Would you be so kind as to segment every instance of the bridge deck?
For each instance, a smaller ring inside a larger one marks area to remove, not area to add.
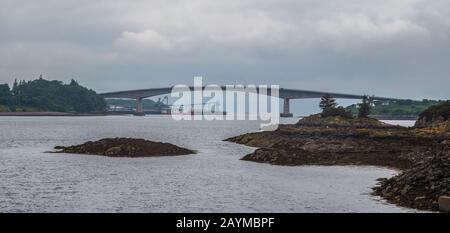
[[[303,90],[297,89],[289,89],[279,88],[279,98],[296,99],[319,98],[327,94],[328,94],[334,98],[351,99],[362,99],[364,95],[348,94],[338,93],[319,91]],[[106,98],[122,98],[139,99],[166,94],[172,93],[172,87],[167,87],[165,88],[159,88],[143,89],[120,91],[115,92],[101,93],[100,95]],[[374,100],[400,100],[400,99],[384,97],[372,96],[370,98]],[[220,88],[223,90],[227,90],[227,86],[221,86]],[[271,91],[268,87],[268,95],[271,95]],[[190,87],[189,86],[190,90],[194,90],[194,87]],[[244,89],[247,93],[249,91]],[[259,92],[259,89],[256,90]]]

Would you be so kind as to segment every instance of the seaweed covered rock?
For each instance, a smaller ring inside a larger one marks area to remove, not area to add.
[[[169,143],[155,142],[142,139],[124,138],[106,138],[94,142],[90,141],[83,144],[65,147],[63,146],[58,146],[54,148],[58,150],[54,153],[90,154],[95,155],[100,155],[112,157],[139,157],[162,156],[187,155],[195,153],[194,151],[176,146]]]
[[[382,122],[376,119],[370,118],[351,118],[339,116],[324,117],[320,114],[316,114],[303,118],[297,122],[296,126],[323,127],[343,127],[366,128],[398,128],[398,126],[390,125]]]
[[[243,160],[280,165],[369,165],[382,166],[400,169],[406,171],[397,177],[382,182],[376,193],[393,202],[406,206],[429,210],[436,210],[439,195],[449,195],[449,175],[450,169],[448,151],[450,134],[441,132],[389,125],[375,119],[367,118],[347,118],[338,116],[324,117],[318,114],[301,119],[296,125],[280,125],[277,130],[251,133],[227,139],[229,141],[259,148],[242,158]]]
[[[410,207],[425,210],[432,210],[436,211],[439,209],[438,202],[439,196],[450,196],[450,158],[449,141],[445,141],[444,144],[446,144],[443,149],[430,160],[418,163],[413,167],[394,177],[389,179],[382,179],[379,186],[374,189],[376,193],[391,202]]]
[[[414,130],[404,127],[388,125],[373,119],[350,120],[337,117],[320,118],[322,117],[315,115],[301,121],[295,125],[281,125],[276,131],[268,131],[246,134],[227,139],[229,141],[259,148],[241,159],[245,160],[280,165],[371,165],[391,167],[401,169],[409,168],[418,161],[423,161],[429,159],[436,153],[435,146],[443,140],[441,136],[432,134],[418,135]]]

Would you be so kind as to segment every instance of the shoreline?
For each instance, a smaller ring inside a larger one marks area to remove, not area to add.
[[[116,116],[129,115],[133,115],[134,112],[128,112],[120,113],[116,112],[94,113],[80,113],[60,112],[0,112],[0,117],[5,116],[27,116],[38,117],[43,116],[41,117],[54,116],[63,116],[61,117],[72,116],[76,117],[79,116]],[[377,116],[373,116],[374,119],[383,120],[404,120],[406,121],[417,120],[418,117],[388,116],[384,116],[381,115]],[[167,115],[169,114],[150,112],[146,112],[146,115]],[[304,118],[307,116],[297,116],[294,118]]]
[[[322,166],[376,166],[396,170],[399,174],[388,179],[380,179],[372,194],[381,197],[391,203],[400,206],[423,210],[438,211],[437,201],[438,197],[448,195],[447,189],[438,187],[446,186],[445,169],[448,157],[446,147],[450,134],[445,134],[418,129],[389,125],[374,119],[360,119],[322,118],[313,115],[300,120],[297,124],[281,125],[277,130],[249,133],[224,140],[256,148],[253,152],[244,156],[241,160],[284,166],[307,166],[311,165]],[[409,183],[413,179],[418,182]],[[434,169],[428,170],[431,165]]]
[[[76,117],[79,116],[107,116],[110,114],[104,114],[96,113],[98,114],[90,113],[77,113],[59,112],[0,112],[0,117],[5,116],[3,117],[12,116],[25,116],[36,117],[43,116],[41,117],[54,116],[59,116],[63,117],[72,116]]]
[[[418,137],[411,135],[408,128],[373,129],[327,128],[322,128],[317,126],[300,128],[290,125],[281,125],[279,130],[248,133],[223,140],[256,148],[253,152],[244,156],[241,160],[275,165],[288,166],[316,165],[321,166],[343,166],[348,165],[361,166],[376,166],[403,171],[411,167],[418,161],[424,161],[432,157],[434,151],[433,146],[437,144],[436,139],[431,137]]]

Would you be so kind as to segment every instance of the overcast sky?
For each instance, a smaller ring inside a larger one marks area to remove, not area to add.
[[[13,79],[34,79],[42,73],[46,79],[68,80],[73,78],[99,92],[128,89],[158,87],[176,84],[192,84],[194,75],[204,76],[208,83],[227,84],[278,84],[282,87],[378,95],[407,98],[450,98],[450,0],[223,0],[153,0],[149,1],[101,0],[44,0],[36,1],[14,0],[0,0],[0,83],[11,83]]]

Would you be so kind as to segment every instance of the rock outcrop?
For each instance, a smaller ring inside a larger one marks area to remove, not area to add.
[[[400,175],[389,179],[382,180],[380,186],[376,188],[375,194],[379,195],[394,203],[414,208],[430,210],[437,210],[437,202],[440,195],[449,195],[449,186],[450,170],[448,148],[450,134],[441,131],[402,127],[389,125],[376,120],[367,118],[357,119],[350,119],[338,117],[321,118],[318,114],[303,119],[294,125],[281,125],[277,130],[246,134],[228,139],[226,140],[259,148],[241,159],[245,160],[280,165],[368,165],[383,166],[405,170]]]
[[[303,118],[297,122],[296,126],[317,127],[334,127],[343,128],[347,127],[358,128],[374,129],[399,128],[403,127],[387,124],[376,119],[370,118],[347,118],[339,116],[331,117],[322,117],[321,114],[316,114]]]
[[[411,168],[392,178],[388,179],[381,179],[379,186],[374,188],[375,193],[385,198],[391,202],[405,206],[411,207],[424,210],[439,210],[438,200],[442,196],[450,196],[450,152],[447,140],[445,147],[430,160],[417,163]]]
[[[186,155],[195,153],[194,151],[176,146],[169,143],[155,142],[142,139],[122,138],[106,138],[94,142],[90,141],[80,145],[68,146],[69,147],[59,146],[55,147],[57,153],[86,154],[93,155],[99,155],[113,157],[140,157],[163,156]]]
[[[450,101],[446,101],[438,105],[430,107],[423,112],[420,116],[415,125],[415,127],[420,128],[427,128],[433,130],[444,132],[450,132]]]
[[[277,130],[247,134],[228,139],[229,141],[259,148],[254,152],[246,156],[242,159],[279,165],[371,165],[384,166],[402,169],[409,168],[416,162],[431,158],[435,152],[434,146],[443,140],[441,135],[418,134],[412,129],[386,124],[374,119],[349,119],[334,117],[322,119],[318,114],[301,120],[295,125],[281,125]]]

